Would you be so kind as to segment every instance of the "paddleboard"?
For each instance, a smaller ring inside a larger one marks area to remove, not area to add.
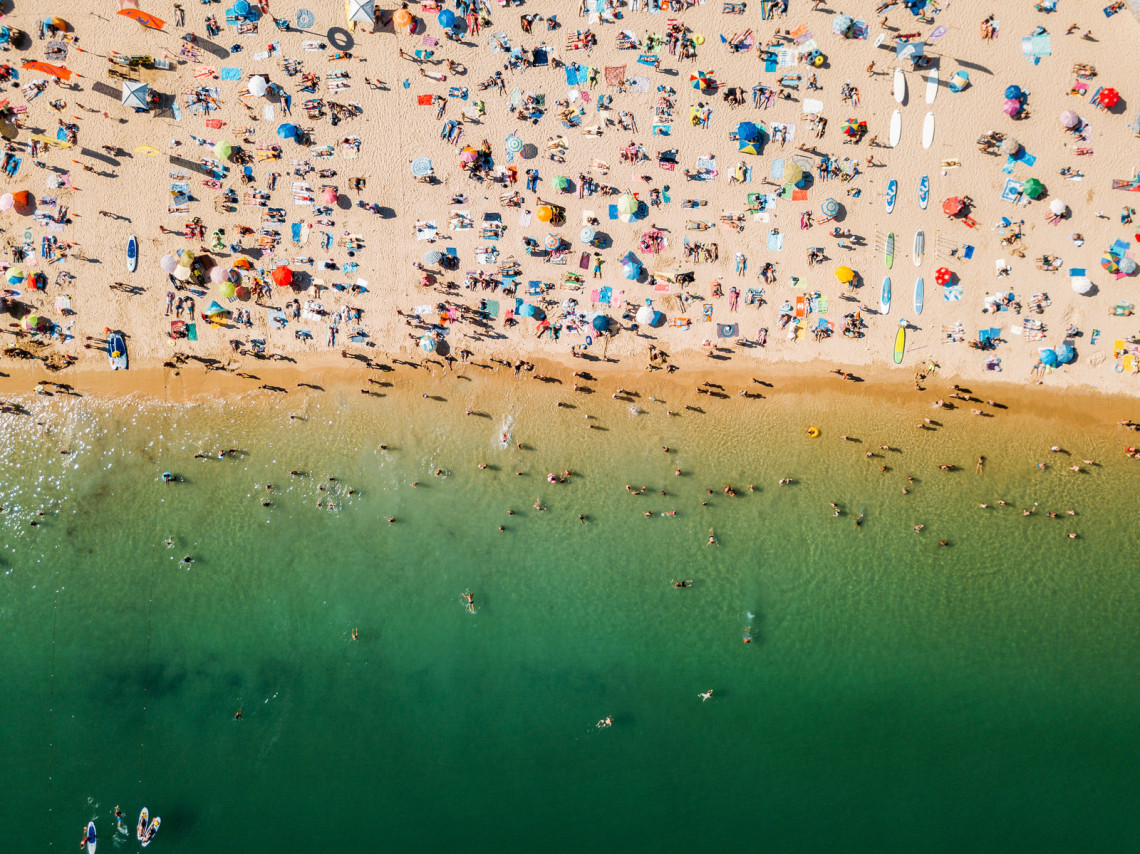
[[[138,263],[138,245],[136,237],[132,235],[128,240],[127,249],[127,268],[128,272],[132,273],[136,271]]]
[[[112,370],[126,370],[128,367],[128,359],[125,341],[122,335],[117,332],[113,332],[108,336],[107,345],[107,350],[108,356]]]
[[[916,280],[914,296],[914,307],[916,315],[921,315],[924,307],[924,279],[920,277]]]
[[[888,184],[885,200],[886,210],[888,214],[892,213],[894,209],[897,196],[897,180],[891,179]]]
[[[896,68],[894,73],[893,90],[894,97],[897,103],[903,104],[906,96],[906,83],[905,76],[901,68]]]
[[[933,112],[927,112],[924,121],[922,135],[922,144],[924,149],[928,149],[931,145],[934,137],[935,123]]]
[[[895,337],[894,350],[894,360],[895,364],[900,364],[902,360],[905,347],[906,331],[905,327],[900,325]]]
[[[915,266],[921,266],[923,261],[925,238],[923,230],[918,230],[915,235],[913,249],[913,255]]]
[[[932,104],[936,97],[939,85],[939,72],[937,67],[933,67],[930,71],[927,77],[927,86],[925,99],[927,104]]]
[[[880,313],[885,315],[889,312],[891,301],[891,278],[885,277],[882,284],[880,303]]]
[[[893,232],[890,232],[887,237],[885,247],[885,253],[884,257],[885,265],[888,270],[892,268],[895,254],[895,236]]]
[[[896,147],[901,138],[901,111],[897,109],[892,114],[889,131],[889,143],[892,148]]]
[[[929,177],[925,175],[920,179],[919,192],[919,201],[920,209],[924,210],[927,209],[929,198]]]
[[[86,847],[88,854],[95,854],[97,841],[96,838],[96,828],[93,821],[88,823],[86,835],[87,836]]]
[[[144,839],[148,825],[149,817],[148,809],[144,806],[140,812],[138,824],[136,830],[136,834],[137,838],[140,842]]]
[[[160,827],[161,819],[156,816],[151,821],[141,841],[141,847],[147,847],[154,837]]]

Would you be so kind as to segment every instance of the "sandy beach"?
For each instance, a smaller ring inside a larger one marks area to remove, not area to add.
[[[145,8],[166,23],[157,31],[99,4],[79,2],[60,31],[37,38],[41,9],[17,3],[2,22],[28,34],[0,58],[20,74],[10,90],[9,157],[20,161],[5,190],[29,193],[28,205],[3,212],[12,346],[58,367],[66,356],[87,370],[107,370],[106,329],[123,332],[133,371],[198,357],[225,371],[254,373],[260,357],[289,357],[301,374],[343,350],[370,359],[470,358],[547,360],[580,366],[570,348],[603,357],[596,370],[643,370],[650,344],[664,353],[651,366],[697,365],[748,372],[760,364],[793,363],[815,378],[834,366],[906,380],[933,361],[944,376],[1133,393],[1135,319],[1129,316],[1132,278],[1101,264],[1115,243],[1117,270],[1134,269],[1128,193],[1111,188],[1136,179],[1131,94],[1115,60],[1129,51],[1137,26],[1131,10],[1042,13],[1026,2],[1001,12],[993,39],[979,31],[991,8],[959,1],[917,16],[895,4],[839,33],[842,9],[799,3],[762,17],[759,3],[731,15],[712,2],[671,15],[622,6],[619,21],[557,10],[556,29],[544,4],[493,8],[477,34],[460,23],[449,40],[435,13],[410,6],[416,33],[396,32],[391,9],[349,33],[340,7],[299,32],[296,8],[275,7],[253,27],[207,6]],[[146,113],[120,103],[124,76],[147,85],[159,104]],[[194,277],[184,284],[162,271],[185,249],[196,255]],[[1036,179],[1044,186],[1038,199],[1005,200],[1006,183]],[[1074,361],[1055,369],[1041,366],[1042,350],[1069,344]],[[747,121],[764,130],[754,155],[733,138]],[[24,63],[51,61],[76,75],[59,87],[51,74]],[[119,66],[112,55],[156,58],[169,68]],[[633,204],[658,201],[627,217],[608,212],[634,193]],[[1103,86],[1120,94],[1111,110],[1089,103]],[[434,178],[419,182],[410,165],[429,157]],[[822,158],[841,164],[849,179],[821,175]],[[1003,111],[1009,86],[1021,89],[1017,116]],[[1036,32],[1039,53],[1037,62],[1023,56],[1022,40]],[[57,126],[77,144],[60,148],[31,138],[55,139]],[[296,123],[307,144],[277,134],[282,123]],[[138,239],[138,269],[126,272],[130,236]],[[0,394],[26,394],[28,386],[0,378]],[[888,215],[884,201],[890,180],[897,181],[896,209]],[[892,360],[899,325],[907,326],[903,358]],[[450,270],[426,261],[450,250],[457,259]],[[544,201],[560,207],[553,224],[539,221]],[[901,116],[901,140],[889,147],[893,111]],[[255,74],[269,82],[265,98],[248,91]],[[848,118],[867,125],[851,139],[840,130]],[[191,321],[190,337],[171,337],[175,320]],[[921,137],[926,114],[936,123],[929,148]],[[887,235],[894,234],[894,266],[884,267]],[[949,198],[970,202],[950,217],[942,208]],[[892,278],[893,301],[883,310],[883,277]],[[912,297],[919,277],[925,281],[921,315]],[[280,265],[292,271],[287,287],[272,282]],[[42,331],[25,335],[26,317],[41,317]],[[948,88],[959,70],[970,76],[963,91]],[[898,56],[907,44],[923,46],[925,57]],[[1066,109],[1081,119],[1072,131],[1059,121]],[[573,64],[582,64],[582,83],[566,84]],[[215,16],[221,33],[207,37],[205,15]],[[924,232],[925,253],[913,258],[917,229]],[[185,313],[168,312],[168,302],[188,299]],[[538,172],[537,193],[525,190],[530,169]],[[593,216],[596,246],[581,241]],[[925,210],[918,203],[923,176],[929,185]],[[598,193],[584,192],[580,175],[597,183]],[[1085,269],[1090,292],[1073,290]],[[504,85],[479,88],[500,71]],[[463,161],[469,144],[480,173]],[[227,313],[203,315],[214,301]],[[990,152],[975,141],[991,132]]]

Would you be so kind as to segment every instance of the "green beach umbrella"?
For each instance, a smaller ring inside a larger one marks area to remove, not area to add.
[[[233,147],[229,142],[222,141],[215,144],[214,149],[215,156],[224,160],[229,158],[233,151]]]
[[[564,176],[559,175],[554,177],[552,180],[552,184],[556,189],[561,190],[566,189],[569,185],[569,180]]]
[[[226,281],[220,287],[220,292],[223,297],[227,299],[233,298],[236,292],[236,287],[232,282]]]
[[[1037,199],[1043,191],[1044,187],[1040,180],[1033,178],[1029,178],[1025,183],[1023,187],[1023,191],[1025,195],[1032,199]]]

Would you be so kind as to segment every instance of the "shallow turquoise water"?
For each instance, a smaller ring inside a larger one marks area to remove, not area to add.
[[[0,778],[8,783],[0,811],[12,851],[68,850],[94,817],[104,843],[134,848],[133,823],[142,804],[163,817],[158,851],[389,850],[707,850],[752,844],[790,851],[1121,850],[1138,839],[1135,709],[1140,696],[1134,468],[1115,458],[1119,436],[1063,435],[1077,455],[1105,460],[1089,475],[1033,468],[1058,426],[1025,418],[1004,429],[951,416],[946,431],[915,432],[913,411],[802,398],[771,408],[727,401],[716,416],[634,415],[609,399],[590,404],[606,431],[585,431],[582,410],[559,410],[526,383],[506,393],[478,382],[442,393],[460,400],[307,398],[258,414],[238,409],[44,401],[34,417],[1,421],[0,614],[7,632],[0,650]],[[881,428],[857,447],[834,441],[834,434],[875,418]],[[903,445],[884,474],[861,453],[883,442]],[[194,461],[192,453],[234,447],[249,452],[237,460]],[[122,804],[132,835],[114,839],[110,810]],[[1075,518],[1021,517],[1034,502]],[[545,473],[573,469],[570,484],[547,485]],[[821,424],[824,440],[801,440],[803,423]],[[526,450],[499,445],[504,424]],[[472,590],[478,613],[466,614],[459,594]],[[275,483],[272,508],[261,507],[265,482]],[[186,481],[163,486],[161,470],[180,473]],[[977,454],[989,457],[984,475],[971,471]],[[463,418],[464,403],[494,416]],[[951,475],[936,470],[946,460],[966,468]],[[721,545],[703,547],[711,527]],[[980,510],[1003,497],[1011,507]]]

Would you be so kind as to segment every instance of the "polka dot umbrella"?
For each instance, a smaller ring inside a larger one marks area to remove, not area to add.
[[[1120,99],[1119,93],[1113,88],[1105,88],[1100,93],[1098,97],[1098,102],[1100,106],[1106,109],[1110,109],[1118,103]]]
[[[935,281],[937,285],[942,286],[948,285],[953,280],[953,274],[947,267],[939,267],[935,273]]]

